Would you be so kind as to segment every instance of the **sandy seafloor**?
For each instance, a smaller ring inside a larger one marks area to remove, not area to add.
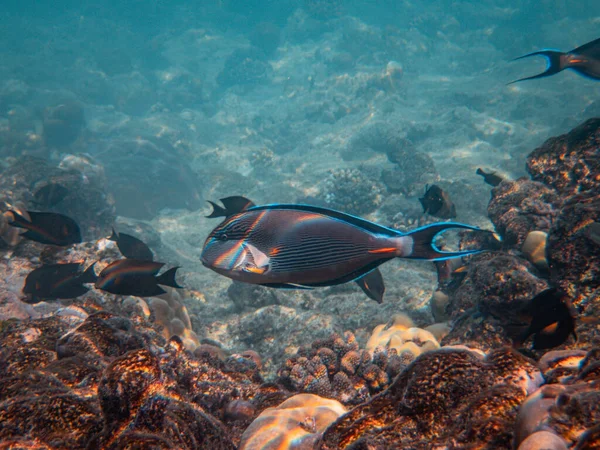
[[[486,211],[490,188],[475,173],[477,166],[495,170],[511,179],[525,175],[525,156],[550,137],[561,134],[600,112],[600,84],[567,71],[551,78],[507,86],[506,82],[544,70],[543,58],[510,62],[511,58],[546,46],[568,50],[598,37],[600,3],[579,1],[576,10],[544,1],[534,8],[528,2],[498,7],[491,3],[453,2],[452,7],[398,1],[387,17],[384,7],[361,19],[369,4],[328,8],[328,1],[291,4],[287,19],[238,9],[234,2],[216,2],[215,6],[175,5],[164,18],[157,6],[137,2],[131,9],[84,4],[65,10],[16,7],[0,13],[0,129],[9,130],[17,113],[22,134],[40,134],[40,111],[66,101],[77,101],[84,105],[86,124],[83,135],[65,148],[36,147],[28,152],[58,162],[67,154],[87,153],[101,161],[103,148],[118,140],[160,139],[186,151],[180,162],[198,174],[197,188],[203,200],[243,194],[258,203],[293,202],[304,196],[319,196],[331,169],[360,167],[377,181],[381,170],[394,167],[384,154],[351,142],[374,122],[411,139],[416,150],[432,157],[438,176],[437,182],[449,192],[459,212],[456,221],[491,228]],[[180,265],[180,282],[196,293],[185,301],[198,337],[214,339],[231,351],[252,348],[277,362],[301,345],[335,331],[352,330],[361,339],[396,312],[407,312],[420,326],[433,323],[428,304],[437,282],[432,263],[396,260],[381,267],[388,288],[383,306],[367,299],[354,285],[311,291],[276,291],[276,306],[237,308],[226,293],[231,282],[201,266],[199,257],[204,239],[217,222],[205,218],[209,207],[194,210],[166,209],[148,222],[161,234],[162,246],[155,248],[159,260]],[[271,72],[265,80],[232,86],[216,81],[231,53],[248,46],[253,27],[261,21],[274,21],[281,34],[279,46],[266,57]],[[390,216],[375,210],[365,217],[390,226]],[[418,211],[420,189],[401,201]],[[396,61],[403,70],[390,76],[384,73],[389,62]],[[253,162],[254,154],[266,151],[270,163]],[[325,5],[324,13],[318,15],[317,3]],[[386,194],[385,202],[403,194]]]

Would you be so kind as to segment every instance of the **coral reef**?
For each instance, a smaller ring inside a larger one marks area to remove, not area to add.
[[[318,198],[324,200],[328,207],[351,214],[360,215],[364,215],[374,211],[382,203],[384,195],[384,188],[377,182],[371,179],[362,171],[358,169],[332,169],[324,182],[324,186]]]
[[[240,450],[263,449],[267,450],[288,449],[309,449],[314,448],[314,444],[329,425],[346,412],[344,406],[336,400],[325,399],[313,394],[297,394],[277,406],[265,410],[251,423],[242,436],[239,448]]]
[[[360,405],[339,419],[325,431],[318,448],[325,449],[366,448],[385,448],[392,442],[398,447],[423,448],[437,446],[459,446],[464,444],[502,448],[510,447],[519,404],[543,382],[542,375],[533,362],[511,350],[504,348],[492,351],[484,358],[469,349],[441,349],[425,353],[417,358],[384,392]]]
[[[292,391],[311,393],[324,397],[336,399],[346,405],[355,405],[360,403],[386,388],[391,380],[415,358],[422,350],[414,343],[399,347],[400,351],[395,348],[385,347],[395,332],[394,340],[401,334],[407,341],[407,334],[414,334],[406,327],[399,324],[388,333],[382,333],[382,329],[375,329],[372,341],[372,351],[360,349],[352,332],[346,332],[343,337],[335,333],[327,339],[314,341],[311,347],[300,348],[295,356],[288,359],[278,371],[278,381]],[[430,333],[420,330],[421,334],[430,337],[431,341],[421,345],[425,347],[432,342],[438,343]]]
[[[272,69],[266,60],[265,54],[259,49],[251,46],[250,48],[238,49],[233,52],[225,61],[224,67],[217,77],[217,81],[220,86],[224,88],[228,88],[236,85],[249,86],[255,85],[267,81],[271,75]]]
[[[574,196],[567,200],[560,211],[549,232],[546,248],[552,283],[559,286],[569,294],[573,303],[585,311],[587,302],[591,303],[593,293],[598,296],[600,273],[600,245],[588,237],[586,233],[586,227],[595,222],[600,222],[600,194],[596,191],[591,190]]]
[[[566,134],[548,139],[542,146],[534,150],[527,159],[527,169],[533,179],[552,187],[566,197],[587,191],[596,191],[600,182],[600,160],[598,156],[600,141],[600,118],[594,118],[586,121]]]
[[[58,167],[42,159],[31,157],[23,157],[16,160],[0,174],[0,198],[3,202],[13,204],[19,202],[26,206],[26,209],[50,211],[61,213],[73,218],[78,224],[81,229],[84,239],[89,240],[97,239],[110,233],[110,229],[115,219],[114,201],[107,193],[107,180],[104,174],[103,168],[85,155],[65,157]],[[65,194],[59,201],[55,202],[49,197],[38,199],[35,194],[50,185],[59,186],[64,189]]]
[[[492,190],[492,198],[488,207],[488,214],[506,245],[514,245],[521,246],[526,238],[529,232],[534,231],[548,232],[562,201],[556,190],[539,182],[521,178],[515,181],[505,181]]]

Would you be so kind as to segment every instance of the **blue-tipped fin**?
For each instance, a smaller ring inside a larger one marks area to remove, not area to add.
[[[435,261],[441,261],[475,254],[490,250],[490,248],[465,250],[453,252],[440,250],[435,243],[436,238],[441,234],[450,229],[466,229],[488,234],[493,235],[494,233],[490,231],[480,229],[480,228],[463,224],[451,222],[442,222],[422,227],[412,231],[408,234],[413,240],[413,248],[411,254],[407,256],[403,256],[403,258]]]
[[[546,77],[551,76],[562,71],[565,67],[562,66],[561,61],[561,56],[564,56],[566,53],[554,50],[542,50],[540,51],[532,52],[514,59],[513,61],[537,55],[546,57],[547,62],[547,66],[545,71],[539,74],[531,76],[518,79],[511,82],[506,85],[509,85],[521,81],[534,79]]]

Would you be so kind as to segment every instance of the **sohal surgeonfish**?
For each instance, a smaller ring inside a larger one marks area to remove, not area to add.
[[[82,264],[78,263],[65,263],[59,264],[44,265],[30,272],[26,278],[22,293],[29,295],[28,303],[37,303],[45,299],[66,299],[75,298],[88,292],[88,288],[83,285],[86,283],[94,283],[96,279],[94,268],[95,263],[92,264],[82,273]]]
[[[247,204],[251,206],[235,211],[226,207],[212,212],[211,217],[226,215],[225,220],[214,229],[207,238],[201,256],[202,263],[211,270],[235,280],[277,288],[308,288],[336,285],[357,280],[370,297],[380,301],[384,290],[381,274],[374,272],[379,265],[396,257],[429,260],[442,260],[480,253],[483,249],[446,252],[437,248],[434,242],[439,235],[447,230],[457,228],[489,233],[476,227],[455,223],[439,223],[420,228],[406,234],[348,214],[321,207],[293,204],[279,204],[256,206],[248,200]]]
[[[158,285],[163,285],[181,289],[181,286],[177,284],[175,278],[178,267],[171,268],[160,275],[157,275],[159,271],[164,265],[164,263],[133,259],[124,259],[115,261],[103,269],[96,280],[95,287],[104,291],[119,295],[129,295],[142,297],[156,296],[167,292]]]
[[[436,185],[426,186],[425,196],[419,199],[425,213],[441,218],[447,219],[456,217],[456,209],[448,194]]]
[[[570,69],[583,76],[600,81],[600,38],[592,41],[565,53],[556,50],[548,49],[532,52],[514,59],[517,60],[538,55],[545,57],[547,61],[547,66],[545,71],[537,75],[521,78],[507,84],[515,83],[521,81],[547,77],[560,72],[565,69]]]
[[[488,173],[484,171],[480,168],[476,169],[476,174],[482,176],[487,184],[494,187],[498,186],[504,179],[504,178],[498,175],[497,176],[495,172],[490,172]]]
[[[9,225],[28,230],[20,236],[31,240],[45,244],[60,246],[67,246],[73,244],[82,242],[81,234],[79,226],[73,219],[61,214],[49,212],[37,212],[27,211],[30,221],[13,210],[9,211],[13,216],[13,220],[9,222]]]
[[[152,261],[154,256],[150,248],[142,241],[128,234],[122,233],[117,233],[113,228],[112,235],[107,239],[116,242],[117,246],[124,257],[130,259],[134,259]]]
[[[525,308],[524,312],[531,317],[531,321],[526,331],[516,340],[515,344],[520,345],[533,335],[533,349],[540,350],[553,348],[561,345],[566,342],[570,335],[577,339],[575,331],[575,321],[570,309],[567,296],[562,292],[555,288],[551,288],[542,292],[534,297]]]

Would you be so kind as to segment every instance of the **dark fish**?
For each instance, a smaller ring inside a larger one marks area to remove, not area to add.
[[[164,266],[164,263],[133,259],[122,259],[114,262],[102,270],[97,279],[95,285],[96,288],[115,294],[122,295],[131,295],[141,297],[156,296],[167,292],[158,285],[170,286],[176,288],[182,288],[176,282],[175,278],[177,267],[172,268],[157,276],[158,271]]]
[[[456,217],[456,211],[455,206],[450,199],[449,195],[438,186],[433,184],[431,187],[426,186],[425,196],[419,199],[425,213],[441,218],[447,219]]]
[[[489,185],[494,186],[494,187],[499,185],[504,179],[504,178],[498,175],[497,176],[495,172],[486,173],[480,168],[476,169],[476,174],[481,175],[484,179],[485,182]]]
[[[585,77],[596,80],[600,80],[600,39],[597,39],[565,53],[556,50],[548,49],[533,52],[514,59],[516,60],[538,55],[545,57],[547,61],[547,66],[545,71],[539,74],[533,76],[521,78],[508,84],[515,83],[521,81],[551,76],[565,69],[570,69]]]
[[[115,242],[123,256],[129,259],[134,259],[152,261],[153,259],[153,254],[150,248],[142,241],[128,234],[122,233],[117,233],[113,228],[112,234],[108,239]]]
[[[354,216],[321,207],[293,204],[276,204],[250,207],[241,211],[234,212],[212,231],[205,242],[201,257],[202,263],[212,270],[235,280],[277,288],[307,288],[335,285],[358,280],[369,287],[374,280],[377,285],[376,273],[361,281],[362,277],[368,275],[381,264],[397,257],[414,259],[443,260],[478,253],[485,250],[468,250],[453,252],[441,251],[434,243],[437,237],[448,229],[459,228],[490,233],[473,226],[456,223],[438,223],[417,229],[407,234]],[[382,285],[370,291],[376,300],[381,296],[375,293],[384,291]]]
[[[358,285],[368,297],[380,304],[383,302],[383,298],[385,291],[385,286],[383,278],[381,273],[379,269],[375,269],[355,281]]]
[[[27,303],[37,303],[45,299],[67,299],[74,298],[86,293],[90,290],[83,285],[86,283],[94,283],[96,280],[94,269],[95,262],[91,265],[83,272],[81,272],[82,265],[78,263],[65,263],[61,264],[44,265],[30,272],[26,278],[23,293],[29,295],[30,299]]]
[[[457,258],[455,259],[451,259],[440,261],[434,262],[436,268],[438,281],[438,285],[442,286],[451,280],[456,276],[460,276],[464,277],[467,272],[467,266],[463,263],[462,259]]]
[[[69,192],[67,188],[59,184],[55,183],[49,183],[39,189],[34,193],[34,197],[32,203],[39,207],[48,208],[56,205],[62,201],[66,197]]]
[[[521,344],[527,340],[533,334],[533,348],[537,350],[548,349],[563,345],[571,334],[577,339],[575,331],[575,322],[568,304],[567,296],[562,292],[553,287],[542,292],[533,298],[524,310],[532,317],[529,327],[517,342],[517,344]]]
[[[220,199],[224,207],[218,205],[211,201],[207,201],[212,205],[213,209],[212,213],[205,217],[209,218],[222,217],[226,217],[254,206],[256,205],[253,202],[244,197],[240,196],[232,196]]]
[[[25,218],[16,212],[12,210],[10,212],[14,218],[8,225],[29,230],[21,235],[26,238],[40,243],[61,246],[67,246],[71,244],[79,243],[82,241],[79,227],[74,220],[62,214],[47,212],[35,212],[27,211],[31,219],[30,222]]]

